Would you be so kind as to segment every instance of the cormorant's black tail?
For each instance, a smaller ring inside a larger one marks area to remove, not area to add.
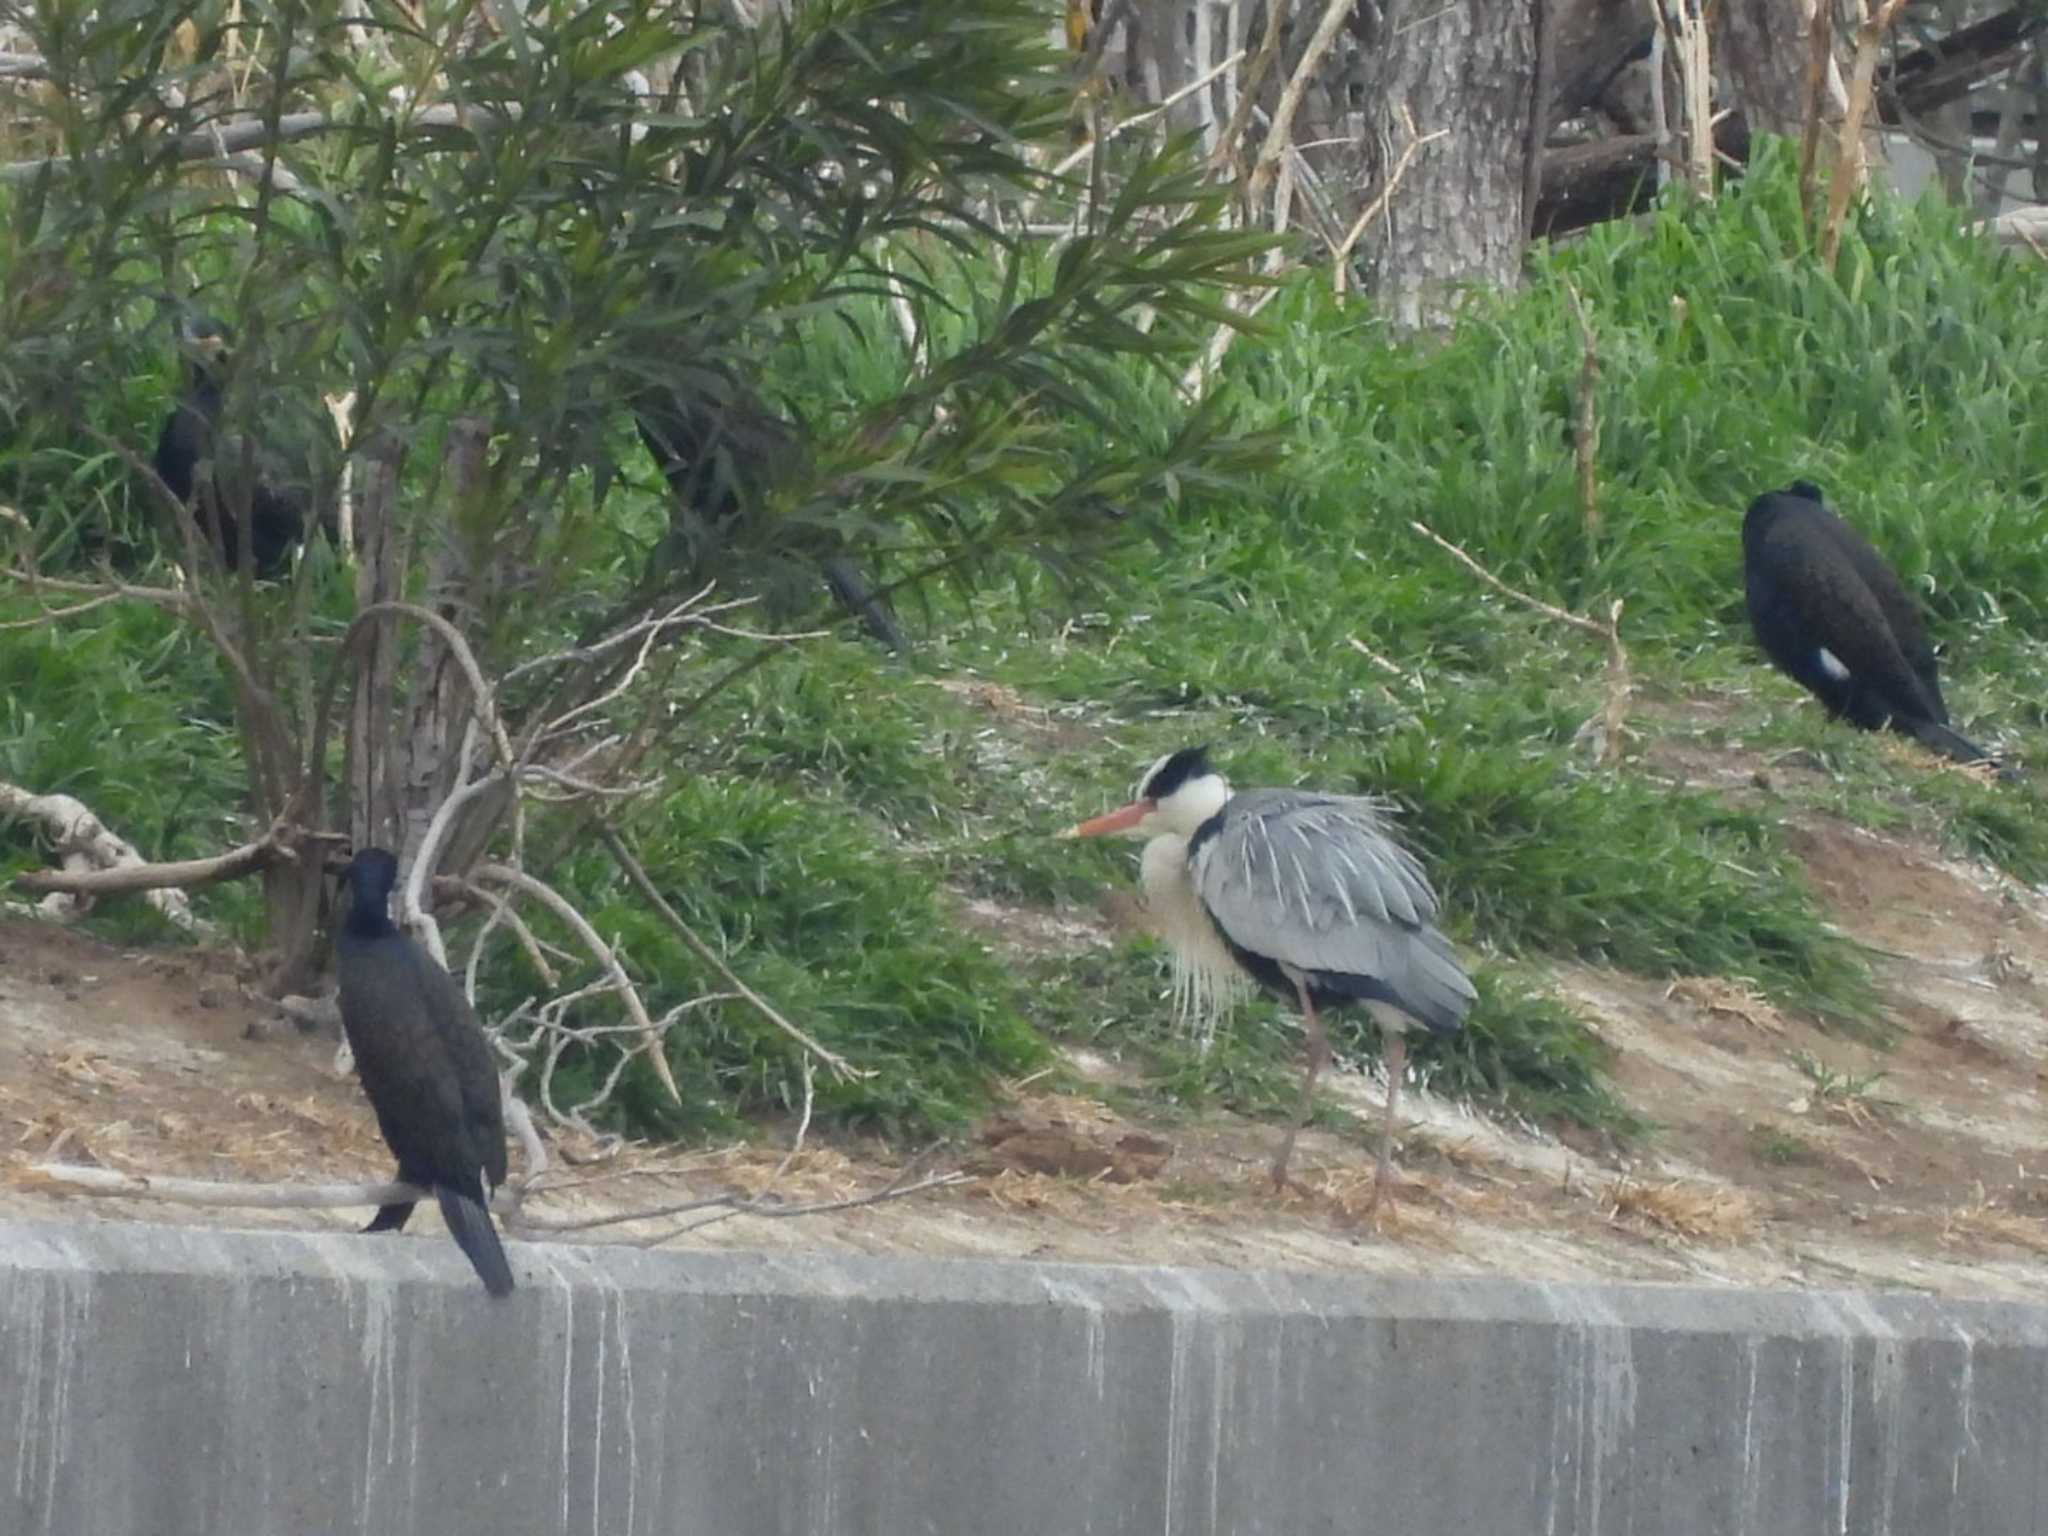
[[[401,1231],[412,1214],[415,1207],[413,1201],[380,1206],[375,1217],[362,1231],[366,1234],[384,1231]]]
[[[1931,720],[1920,719],[1903,723],[1911,734],[1925,745],[1959,763],[1969,764],[1979,762],[1996,761],[1996,755],[1975,744],[1948,726]]]
[[[490,1295],[501,1298],[514,1289],[513,1277],[497,1231],[486,1209],[473,1197],[440,1184],[435,1190],[441,1211],[451,1233],[474,1267]]]
[[[857,566],[845,556],[827,556],[821,563],[821,569],[831,593],[848,612],[858,617],[871,635],[891,650],[900,652],[908,648],[906,638],[885,600],[874,594]]]

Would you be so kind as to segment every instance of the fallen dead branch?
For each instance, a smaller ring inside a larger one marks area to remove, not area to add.
[[[293,856],[276,829],[262,838],[212,857],[156,863],[141,861],[85,870],[37,870],[15,876],[15,883],[25,889],[94,897],[171,889],[188,890],[241,877]],[[0,805],[13,786],[0,785]]]
[[[1632,687],[1628,659],[1618,630],[1625,603],[1615,598],[1605,623],[1557,607],[1512,587],[1490,572],[1460,546],[1446,540],[1420,521],[1412,521],[1412,529],[1454,557],[1483,582],[1501,594],[1559,622],[1602,639],[1609,651],[1597,759],[1604,764],[1618,758],[1624,734],[1627,706]]]
[[[9,815],[40,823],[46,830],[67,876],[74,880],[90,875],[151,869],[138,850],[111,830],[82,802],[63,794],[37,794],[9,783],[0,782],[0,817]],[[54,872],[38,872],[19,877],[19,883],[50,892],[36,908],[42,915],[56,921],[69,921],[90,908],[92,892],[56,882]],[[141,890],[147,903],[169,921],[188,932],[210,936],[213,928],[194,914],[183,891],[154,881],[116,886],[119,890]]]
[[[1294,118],[1324,59],[1354,7],[1350,0],[1329,0],[1314,32],[1310,37],[1294,72],[1282,89],[1270,127],[1254,163],[1245,194],[1246,207],[1258,210],[1280,167],[1283,154],[1291,144]]]
[[[641,1038],[653,1071],[675,1103],[682,1099],[661,1045],[661,1035],[615,949],[602,938],[571,902],[540,880],[512,866],[488,862],[477,865],[473,876],[482,883],[500,885],[534,897],[574,932],[611,978],[611,987]]]
[[[324,1209],[357,1206],[373,1206],[433,1199],[432,1192],[401,1182],[366,1184],[260,1184],[129,1173],[109,1168],[41,1161],[30,1165],[25,1174],[32,1184],[90,1196],[147,1199],[175,1205],[259,1209]]]
[[[903,1175],[878,1189],[850,1197],[797,1205],[782,1204],[772,1196],[721,1195],[672,1206],[664,1215],[706,1210],[712,1213],[652,1237],[639,1240],[638,1246],[653,1248],[711,1224],[738,1216],[780,1220],[868,1207],[904,1199],[936,1189],[957,1187],[977,1182],[976,1176],[955,1170],[906,1182]]]

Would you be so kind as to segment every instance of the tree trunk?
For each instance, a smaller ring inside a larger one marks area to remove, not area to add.
[[[1798,140],[1806,117],[1811,18],[1816,0],[1723,0],[1716,11],[1713,42],[1716,58],[1752,133],[1768,132]],[[1823,123],[1838,126],[1847,103],[1839,64],[1831,71]],[[1835,27],[1835,47],[1853,46],[1854,28]]]
[[[1393,0],[1384,6],[1365,5],[1357,59],[1364,130],[1357,140],[1362,207],[1382,193],[1409,140],[1409,117],[1416,135],[1445,134],[1413,155],[1381,214],[1372,220],[1356,251],[1364,285],[1400,325],[1437,324],[1448,316],[1457,287],[1471,283],[1510,288],[1517,279],[1527,226],[1525,168],[1532,145],[1531,97],[1536,73],[1535,0]]]

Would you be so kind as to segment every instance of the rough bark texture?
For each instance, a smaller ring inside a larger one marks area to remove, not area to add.
[[[1719,72],[1731,85],[1738,105],[1753,132],[1769,132],[1797,139],[1804,123],[1812,0],[1723,0],[1716,12],[1712,43]],[[1839,124],[1840,108],[1833,103],[1824,120]],[[1838,57],[1844,41],[1844,28],[1836,28]],[[1845,34],[1853,44],[1853,27]]]
[[[1364,285],[1400,325],[1431,324],[1445,317],[1458,286],[1475,283],[1510,288],[1517,279],[1526,226],[1524,179],[1536,59],[1533,0],[1398,0],[1383,6],[1365,6],[1356,62],[1363,79],[1356,98],[1364,114],[1355,178],[1361,204],[1378,193],[1408,139],[1404,107],[1418,134],[1445,133],[1414,156],[1381,218],[1375,219],[1357,248]]]

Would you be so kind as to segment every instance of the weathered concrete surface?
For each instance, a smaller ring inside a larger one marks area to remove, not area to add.
[[[511,1245],[520,1291],[493,1305],[448,1243],[108,1224],[0,1226],[0,1536],[253,1536],[356,1531],[385,1536],[545,1533],[892,1536],[1387,1532],[1413,1536],[1889,1534],[2013,1536],[2048,1531],[2048,1311],[1901,1296],[1615,1287],[713,1254],[651,1255],[615,1248]]]

